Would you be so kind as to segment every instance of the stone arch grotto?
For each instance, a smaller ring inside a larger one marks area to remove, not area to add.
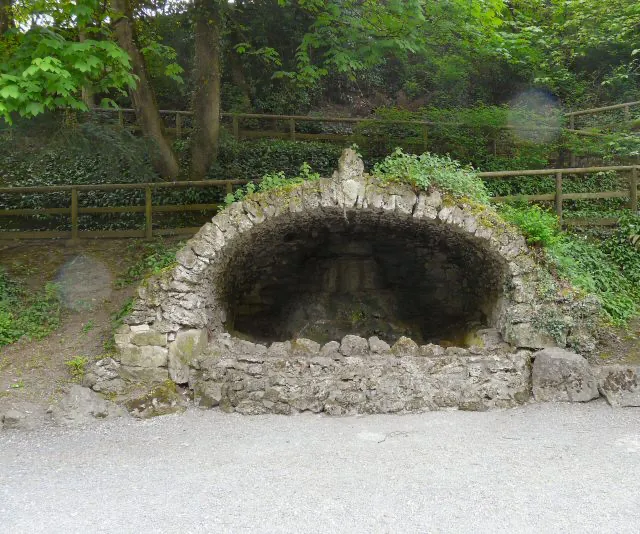
[[[352,150],[345,150],[333,177],[254,195],[225,209],[208,222],[177,255],[177,266],[143,284],[131,315],[116,335],[118,357],[104,365],[119,389],[132,380],[159,382],[168,378],[191,388],[199,404],[252,413],[310,410],[332,413],[409,411],[450,406],[477,408],[518,404],[529,397],[531,352],[551,345],[589,351],[593,340],[589,332],[598,310],[593,300],[576,298],[569,288],[562,288],[536,262],[520,233],[502,221],[491,208],[455,199],[436,190],[417,192],[407,184],[384,184],[364,173],[363,163]]]

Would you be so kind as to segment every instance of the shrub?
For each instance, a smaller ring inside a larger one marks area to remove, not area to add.
[[[594,295],[601,301],[606,318],[614,325],[624,325],[634,316],[638,313],[638,300],[640,296],[640,291],[637,285],[627,278],[614,262],[597,244],[575,236],[566,236],[553,243],[547,250],[549,259],[557,268],[559,273],[572,282],[574,286]]]
[[[244,141],[238,142],[224,135],[220,148],[218,157],[207,176],[212,179],[240,179],[257,180],[268,174],[282,171],[289,177],[297,174],[302,164],[306,162],[321,175],[327,176],[332,173],[343,148],[329,143],[275,140]]]
[[[535,205],[514,206],[512,205],[504,205],[499,208],[499,212],[505,220],[518,227],[525,237],[528,244],[548,247],[559,241],[560,226],[556,215],[544,210],[539,206]]]
[[[312,171],[310,165],[305,162],[301,165],[298,175],[287,177],[283,171],[265,174],[257,186],[251,182],[245,186],[236,190],[233,194],[228,194],[225,198],[225,205],[229,205],[236,201],[240,201],[255,192],[264,192],[277,189],[289,188],[307,181],[316,180],[320,178],[320,174]]]
[[[5,271],[0,268],[0,346],[12,343],[24,336],[29,338],[40,339],[46,336],[60,325],[61,309],[58,288],[54,283],[47,283],[42,290],[35,292],[29,291],[15,281],[9,278]]]
[[[473,169],[462,165],[448,156],[439,156],[428,153],[420,155],[406,154],[398,147],[392,154],[373,167],[373,174],[378,178],[386,182],[398,181],[408,183],[420,190],[427,190],[432,186],[436,186],[457,197],[467,197],[480,203],[488,203],[489,197],[484,182],[477,177]]]

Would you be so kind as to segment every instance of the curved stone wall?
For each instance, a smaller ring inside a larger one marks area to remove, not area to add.
[[[375,321],[358,321],[368,314],[374,319],[395,313],[402,326],[386,332],[390,345],[406,331],[420,343],[444,342],[446,326],[459,322],[463,333],[472,326],[495,329],[514,350],[559,346],[584,351],[593,347],[592,329],[598,308],[592,299],[575,299],[570,288],[561,288],[546,271],[539,267],[521,235],[490,208],[452,198],[436,190],[418,193],[407,184],[383,184],[364,173],[363,163],[352,151],[346,150],[333,177],[286,189],[257,194],[224,210],[203,227],[177,255],[177,266],[142,285],[132,313],[116,336],[120,374],[156,381],[169,377],[180,384],[188,382],[210,340],[229,332],[266,343],[300,337],[327,336],[320,341],[339,341],[345,332],[369,337],[378,327]],[[340,294],[369,306],[348,320],[321,327],[341,313]],[[309,319],[318,318],[309,335]],[[445,344],[469,344],[458,338]]]

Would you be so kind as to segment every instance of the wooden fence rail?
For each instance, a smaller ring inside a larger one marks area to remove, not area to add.
[[[154,205],[152,193],[157,190],[194,187],[201,188],[218,187],[225,193],[233,192],[233,186],[247,184],[249,180],[234,180],[199,181],[81,185],[68,185],[33,187],[10,187],[0,188],[0,194],[70,193],[70,207],[44,208],[40,209],[30,208],[0,210],[0,217],[14,217],[40,215],[65,215],[70,217],[71,231],[0,231],[0,239],[63,238],[67,239],[137,237],[150,239],[155,235],[193,235],[200,227],[163,228],[153,229],[153,214],[213,211],[219,208],[218,203],[175,205]],[[564,224],[615,224],[615,219],[563,220],[563,201],[617,198],[629,198],[628,207],[636,213],[638,209],[638,180],[640,165],[623,166],[485,172],[477,173],[484,180],[534,176],[555,176],[555,192],[548,194],[493,197],[494,202],[521,200],[528,202],[553,201],[556,214]],[[623,191],[611,191],[580,193],[563,193],[563,179],[575,178],[581,175],[599,172],[628,172],[628,189]],[[144,228],[139,230],[79,230],[79,214],[118,214],[122,213],[144,213],[145,221]],[[104,207],[80,207],[79,194],[83,192],[116,190],[139,190],[145,192],[144,205]]]
[[[305,133],[298,130],[297,123],[304,122],[379,125],[415,126],[419,128],[425,150],[428,145],[429,129],[440,127],[459,127],[473,129],[493,129],[499,131],[561,132],[562,128],[553,126],[535,125],[502,125],[494,126],[460,122],[382,119],[370,118],[287,115],[222,112],[221,118],[231,118],[232,123],[231,128],[232,135],[237,139],[266,138],[287,138],[291,140],[331,140],[335,141],[352,139],[354,135],[330,133]],[[267,130],[241,130],[241,120],[252,120],[269,120],[275,122],[287,122],[287,131]],[[168,129],[180,137],[189,129],[185,127],[183,117],[191,117],[194,112],[183,110],[159,110],[160,116],[174,116],[175,127]],[[125,113],[132,114],[136,111],[131,108],[110,109],[94,108],[95,112],[111,114],[117,114],[119,126],[126,127]],[[570,128],[571,133],[586,137],[605,137],[605,133],[577,130]]]
[[[616,219],[592,219],[588,221],[574,219],[563,221],[563,200],[588,200],[618,198],[629,198],[628,207],[632,212],[638,212],[638,178],[640,166],[634,165],[626,166],[611,166],[572,168],[546,169],[515,171],[482,172],[477,175],[484,179],[493,179],[532,176],[555,176],[555,193],[548,194],[493,197],[492,200],[496,202],[505,202],[521,200],[526,202],[547,201],[554,201],[554,209],[561,224],[582,224],[611,225],[615,224]],[[628,189],[624,191],[611,191],[580,193],[563,193],[563,181],[565,177],[571,178],[586,174],[597,173],[600,172],[628,172]]]
[[[640,101],[633,101],[612,105],[588,109],[578,110],[571,112],[566,112],[564,116],[568,117],[569,129],[574,130],[575,128],[575,117],[602,113],[608,111],[612,111],[622,109],[624,113],[624,120],[628,122],[631,118],[631,108],[634,107],[640,106]]]

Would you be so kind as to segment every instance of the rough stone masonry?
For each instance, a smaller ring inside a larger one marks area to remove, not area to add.
[[[333,176],[293,187],[255,194],[215,215],[177,255],[177,266],[142,284],[132,312],[116,335],[117,355],[94,364],[84,382],[98,392],[123,394],[136,383],[157,384],[167,380],[189,387],[198,405],[248,413],[311,411],[334,414],[403,412],[445,408],[482,409],[513,406],[531,399],[588,401],[603,392],[613,404],[637,403],[639,396],[635,369],[593,371],[582,356],[594,350],[598,305],[595,299],[578,296],[571,288],[562,286],[538,263],[521,236],[489,207],[457,199],[435,189],[416,192],[409,184],[385,184],[364,173],[363,163],[352,150],[345,150]],[[343,295],[363,305],[345,317],[345,309],[333,305]],[[436,335],[450,324],[460,331],[456,342],[441,342]],[[323,283],[302,283],[310,278]]]

